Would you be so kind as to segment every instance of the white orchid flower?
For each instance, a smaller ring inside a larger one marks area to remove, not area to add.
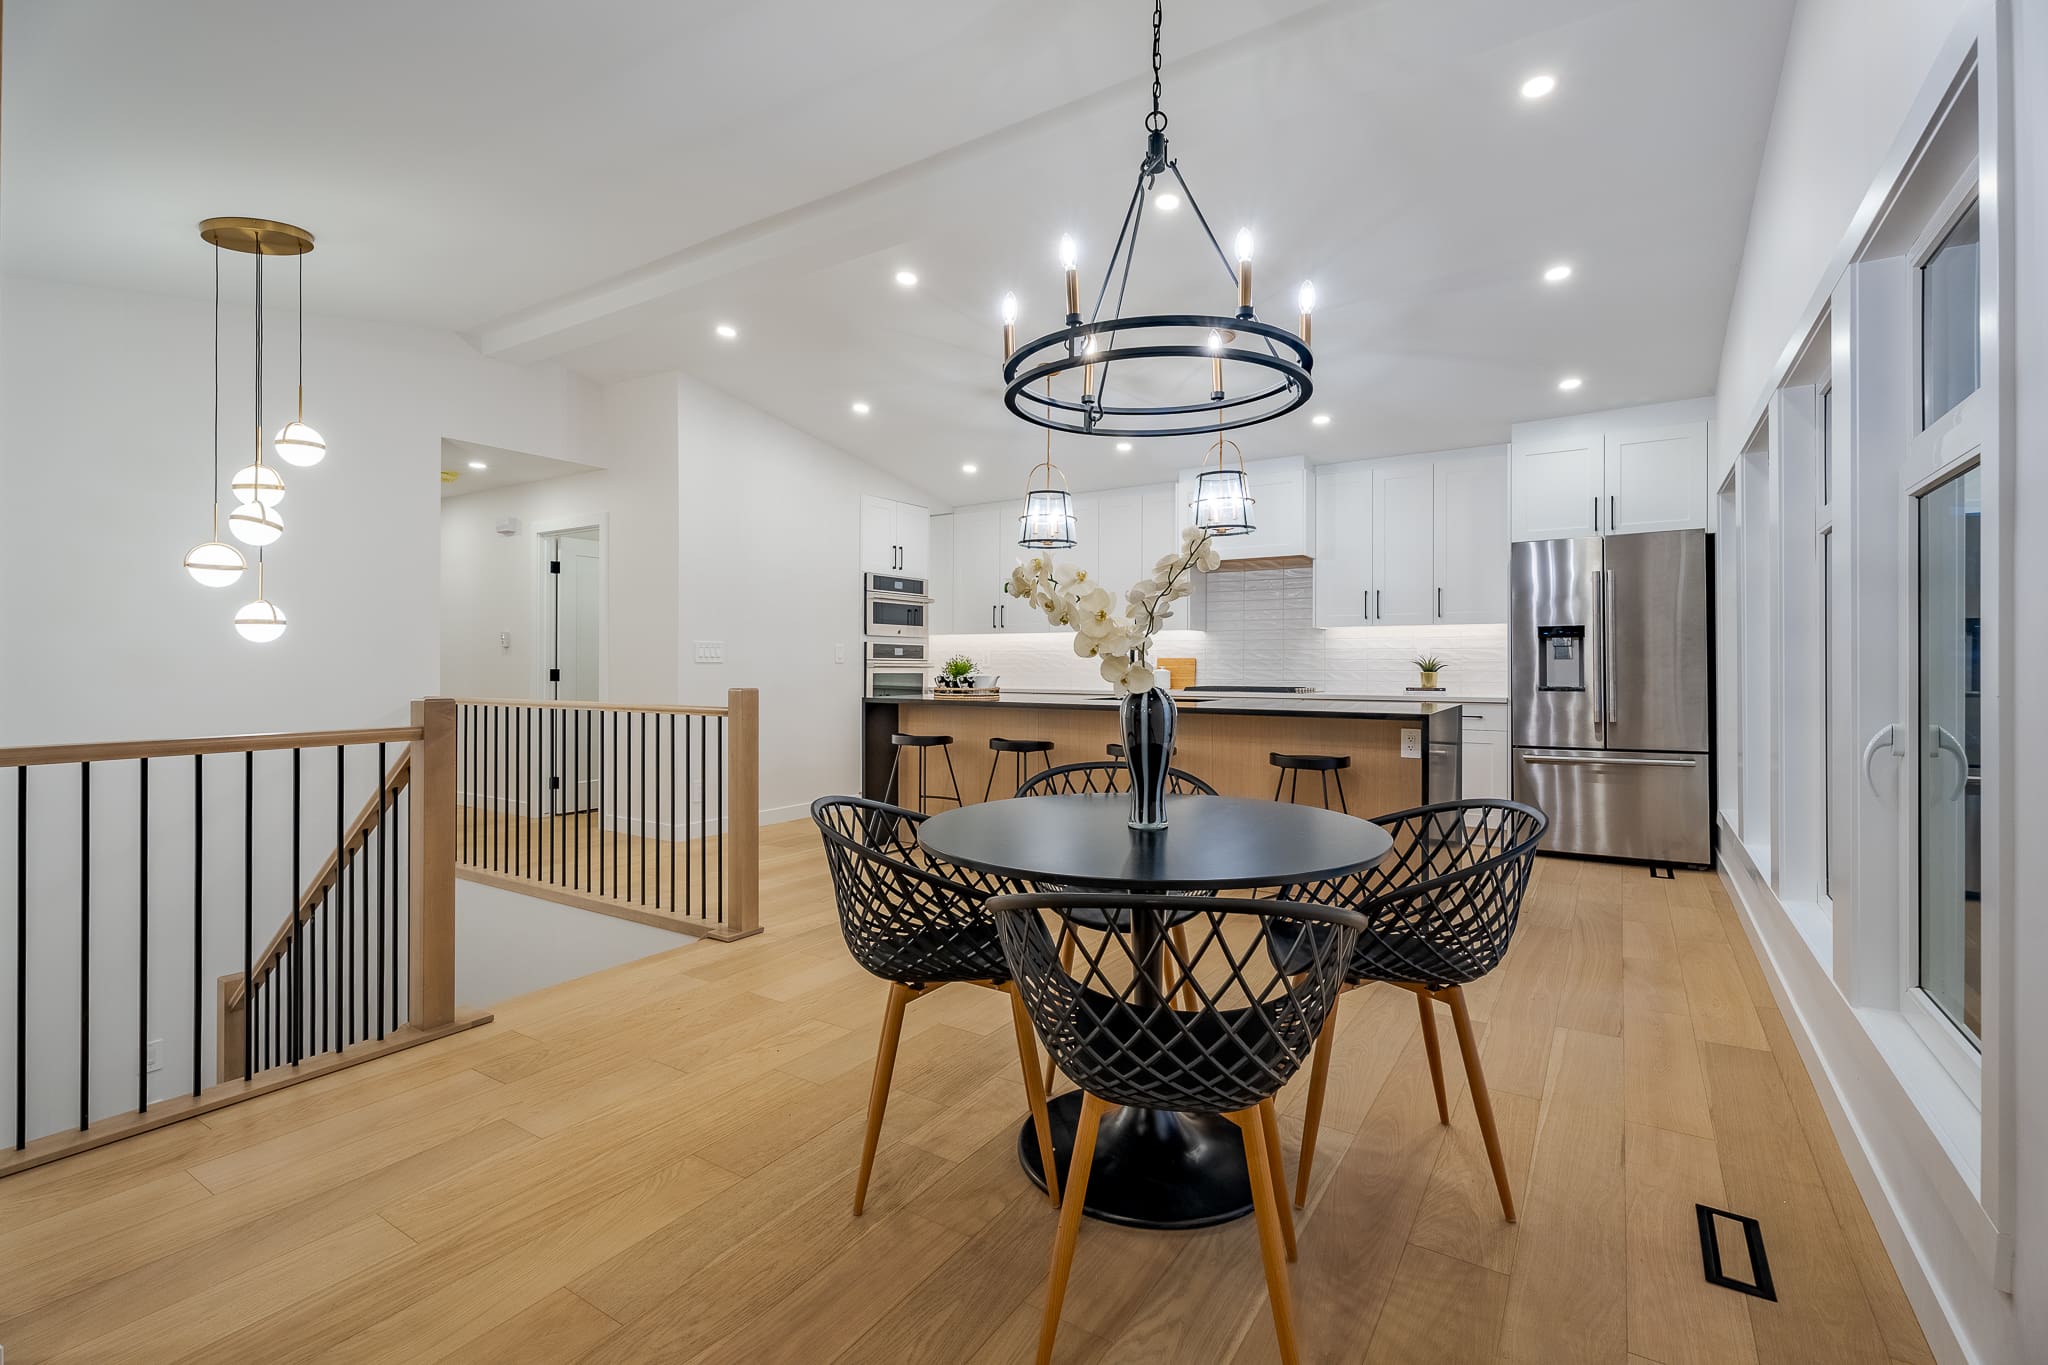
[[[1073,649],[1077,656],[1083,658],[1096,657],[1102,653],[1102,641],[1077,630],[1074,636]]]
[[[1128,666],[1121,684],[1134,694],[1149,691],[1157,685],[1158,678],[1156,672],[1149,664],[1134,662]]]
[[[1099,641],[1119,628],[1119,623],[1115,614],[1106,603],[1092,609],[1076,608],[1075,629]]]
[[[1124,656],[1114,655],[1104,655],[1101,660],[1100,672],[1105,682],[1114,687],[1122,688],[1132,667],[1130,660]]]
[[[1222,560],[1220,550],[1211,539],[1202,546],[1195,561],[1196,566],[1203,572],[1214,572],[1220,567]]]

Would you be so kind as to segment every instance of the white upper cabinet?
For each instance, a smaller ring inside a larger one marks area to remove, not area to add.
[[[1370,625],[1374,527],[1372,500],[1374,471],[1369,464],[1351,464],[1324,469],[1318,473],[1316,505],[1318,555],[1313,570],[1314,624],[1320,628]]]
[[[1517,438],[1511,448],[1511,538],[1518,541],[1569,538],[1598,534],[1603,480],[1603,449],[1600,431],[1591,429],[1526,441]]]
[[[874,495],[863,495],[861,503],[862,572],[926,577],[930,571],[930,514],[928,508]]]
[[[1436,622],[1466,624],[1500,623],[1507,620],[1509,566],[1508,457],[1502,453],[1438,459],[1434,467]]]
[[[1085,564],[1097,583],[1118,596],[1149,570],[1152,559],[1147,557],[1144,530],[1144,490],[1127,489],[1089,495],[1094,504],[1093,525],[1075,549],[1091,551]]]
[[[1508,589],[1508,508],[1504,449],[1497,448],[1375,460],[1320,468],[1316,475],[1315,511],[1314,624],[1321,628],[1444,623],[1494,623],[1506,620]]]
[[[1432,463],[1403,461],[1376,468],[1373,498],[1373,625],[1422,625],[1436,619],[1434,533],[1434,471]]]
[[[1003,558],[1005,528],[1014,524],[1014,511],[1005,504],[985,504],[957,509],[953,519],[953,551],[952,622],[954,631],[972,633],[996,631],[1000,625],[1002,604],[1010,601],[1001,589],[1015,560]]]
[[[1605,440],[1606,532],[1622,534],[1706,527],[1708,500],[1707,482],[1708,456],[1706,422],[1608,433]]]
[[[1513,428],[1510,465],[1511,539],[1531,540],[1683,529],[1705,529],[1708,517],[1709,400],[1693,400],[1517,425]]]
[[[1008,597],[1004,590],[1012,568],[1027,553],[1016,545],[1017,503],[1007,501],[959,508],[949,522],[951,574],[934,589],[950,599],[945,610],[934,615],[953,633],[1041,633],[1052,629],[1036,609]],[[1082,567],[1121,602],[1128,586],[1149,574],[1157,559],[1179,548],[1174,489],[1164,485],[1074,494],[1076,546],[1047,553],[1055,566]],[[1195,600],[1176,607],[1173,628],[1200,628],[1203,617],[1200,585]]]
[[[954,570],[954,517],[948,513],[929,518],[929,591],[934,598],[927,616],[931,635],[955,633],[956,576]]]

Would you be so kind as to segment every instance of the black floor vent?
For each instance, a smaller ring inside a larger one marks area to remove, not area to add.
[[[1770,1272],[1760,1224],[1756,1219],[1703,1205],[1695,1205],[1705,1277],[1709,1283],[1771,1301],[1777,1299]],[[1716,1226],[1716,1218],[1734,1222],[1742,1227],[1753,1283],[1730,1278],[1724,1271]]]

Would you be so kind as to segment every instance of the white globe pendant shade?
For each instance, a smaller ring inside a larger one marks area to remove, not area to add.
[[[237,581],[246,568],[246,561],[240,551],[233,546],[216,540],[211,540],[193,547],[184,558],[184,566],[195,581],[204,586],[221,587],[230,585]]]
[[[286,491],[283,479],[277,470],[271,466],[251,464],[236,472],[231,481],[231,490],[238,501],[257,501],[268,507],[274,507],[282,501]]]
[[[285,614],[273,604],[261,597],[239,609],[234,622],[236,630],[243,638],[255,643],[265,643],[276,640],[284,633],[287,624]]]
[[[229,515],[229,528],[232,535],[244,544],[259,547],[267,546],[278,540],[284,529],[278,511],[255,501],[248,501],[238,505]]]
[[[324,441],[316,430],[296,419],[281,428],[274,439],[274,450],[280,458],[295,466],[305,467],[319,464],[327,451]]]

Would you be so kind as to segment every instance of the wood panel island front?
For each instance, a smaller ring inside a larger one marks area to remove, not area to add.
[[[1175,766],[1203,779],[1223,795],[1272,799],[1281,771],[1269,762],[1273,753],[1343,755],[1351,759],[1342,779],[1350,812],[1367,817],[1460,797],[1461,707],[1451,703],[1381,701],[1324,694],[1176,693],[1178,717]],[[1047,740],[1051,765],[1107,761],[1107,746],[1120,740],[1118,702],[1105,693],[1005,692],[996,697],[868,696],[863,701],[863,795],[884,800],[898,752],[891,735],[951,736],[950,757],[964,803],[1014,795],[1015,756],[990,750],[991,738]],[[917,808],[918,754],[904,749],[899,804]],[[945,756],[936,748],[927,751],[928,787],[952,796]],[[1321,784],[1315,772],[1301,773],[1299,800],[1321,805]],[[950,808],[948,799],[930,804],[933,811]],[[1043,766],[1038,755],[1031,755],[1030,772]]]

